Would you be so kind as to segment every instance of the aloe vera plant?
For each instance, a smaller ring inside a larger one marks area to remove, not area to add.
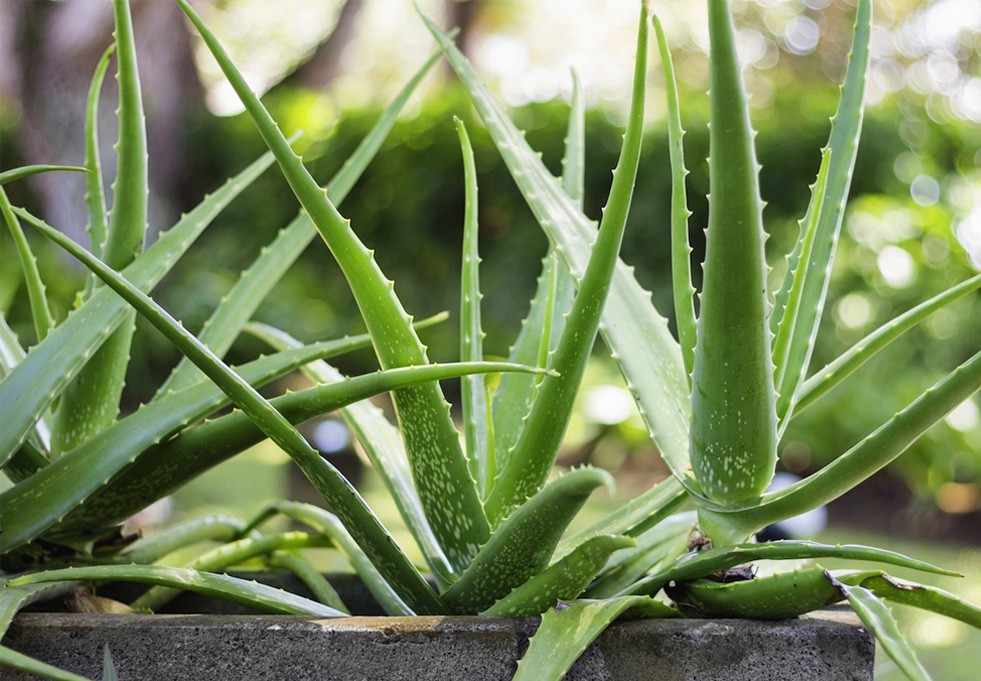
[[[322,189],[212,33],[186,0],[176,0],[237,93],[270,151],[141,252],[146,206],[145,136],[132,28],[127,0],[114,0],[117,30],[93,77],[86,129],[86,201],[91,247],[87,250],[0,193],[0,205],[29,283],[38,342],[28,351],[4,322],[0,327],[0,461],[16,485],[0,494],[0,557],[7,572],[0,584],[0,637],[19,608],[90,582],[134,581],[154,586],[129,606],[156,611],[181,590],[194,590],[272,612],[345,618],[349,609],[301,552],[327,546],[342,553],[388,615],[543,616],[515,679],[560,679],[595,637],[618,617],[791,617],[845,600],[911,679],[927,678],[883,601],[910,605],[979,625],[979,609],[940,589],[897,580],[882,571],[831,572],[814,563],[759,579],[740,567],[755,561],[861,560],[948,576],[949,570],[880,548],[799,541],[755,543],[752,535],[765,526],[821,505],[851,489],[893,459],[981,385],[980,352],[825,469],[781,492],[768,492],[786,423],[932,312],[981,287],[981,275],[963,282],[884,325],[824,369],[807,376],[860,134],[872,0],[858,2],[853,48],[839,106],[785,280],[776,292],[768,291],[758,167],[728,0],[708,0],[711,44],[711,204],[703,290],[696,310],[690,260],[681,105],[664,32],[643,1],[639,7],[630,112],[610,192],[598,226],[582,213],[584,98],[576,75],[561,179],[551,175],[445,33],[421,17],[462,82],[550,243],[536,293],[507,362],[484,361],[482,341],[477,168],[465,124],[456,120],[465,184],[459,363],[430,364],[418,333],[435,320],[413,321],[371,252],[338,209],[420,79],[440,56],[435,53],[395,99],[354,155]],[[673,475],[574,534],[567,530],[594,491],[613,484],[607,472],[589,467],[551,475],[585,365],[602,332]],[[149,296],[150,291],[223,207],[275,162],[303,209],[245,271],[196,338]],[[118,531],[127,516],[267,437],[289,455],[323,496],[324,507],[278,500],[250,519],[208,516],[135,541]],[[652,25],[667,89],[672,191],[670,244],[678,341],[619,256],[640,159]],[[260,301],[318,233],[339,264],[365,321],[366,335],[304,345],[281,329],[250,321]],[[427,580],[354,488],[298,434],[296,423],[338,409],[381,477],[431,573]],[[141,315],[178,348],[184,357],[148,404],[119,419],[119,371],[126,366],[135,314]],[[23,228],[35,230],[81,262],[92,274],[78,308],[59,323],[51,317]],[[114,50],[120,91],[120,174],[107,217],[95,125],[98,93]],[[254,559],[297,574],[315,598],[303,598],[216,573]],[[382,370],[348,379],[327,363],[330,356],[371,345]],[[222,358],[243,331],[270,345],[274,353],[231,369]],[[314,386],[267,400],[256,389],[298,368]],[[0,647],[0,662],[50,678],[79,678]],[[456,428],[437,381],[462,376],[462,433]],[[181,568],[159,563],[174,552],[214,543]],[[397,425],[364,399],[391,390]],[[260,529],[274,515],[289,518],[304,530],[274,533]],[[35,166],[0,173],[0,184],[38,172],[75,167]],[[486,373],[504,374],[493,394]]]

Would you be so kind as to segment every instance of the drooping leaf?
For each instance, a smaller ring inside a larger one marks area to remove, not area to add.
[[[492,523],[497,524],[512,510],[536,493],[547,480],[570,418],[575,398],[601,322],[601,317],[616,265],[630,207],[640,155],[643,134],[648,26],[647,6],[641,3],[631,106],[628,125],[598,235],[551,363],[561,375],[544,379],[539,386],[531,409],[524,421],[520,435],[497,478],[484,507]]]
[[[221,572],[259,556],[263,556],[279,550],[329,546],[330,542],[325,537],[295,531],[262,536],[257,533],[217,547],[203,553],[184,567],[199,573],[214,573]],[[180,586],[153,586],[131,603],[132,609],[140,611],[158,611],[181,593]]]
[[[113,186],[113,204],[109,214],[108,233],[103,252],[104,259],[112,269],[121,270],[127,266],[142,252],[147,223],[148,175],[146,130],[132,21],[129,0],[113,0],[118,90],[119,90],[116,176]],[[83,443],[115,421],[118,415],[135,324],[135,313],[127,311],[121,323],[93,354],[67,388],[58,406],[53,443],[55,452],[68,451]]]
[[[780,290],[776,295],[769,325],[774,332],[781,320],[796,271],[802,267],[806,272],[799,313],[789,345],[789,352],[782,384],[776,385],[778,393],[777,414],[785,420],[792,412],[797,389],[807,373],[826,298],[830,272],[843,219],[863,122],[863,108],[869,61],[869,45],[872,16],[872,0],[858,0],[851,52],[836,114],[833,119],[828,146],[831,154],[826,190],[822,197],[815,191],[809,211],[820,215],[810,260],[800,263],[800,250],[803,245],[801,240],[788,260],[788,270]],[[822,204],[819,210],[814,204],[819,199]]]
[[[243,103],[268,147],[272,150],[286,179],[338,262],[358,303],[383,368],[419,365],[429,363],[424,349],[411,325],[411,320],[394,292],[394,284],[383,275],[374,258],[303,165],[301,160],[290,148],[275,122],[250,88],[215,37],[185,0],[178,0],[179,5],[194,25]],[[432,383],[397,391],[393,397],[415,482],[429,521],[451,563],[458,567],[467,565],[490,532],[475,481],[472,477],[446,402],[438,385]],[[355,533],[348,517],[335,508],[350,532]]]
[[[879,428],[822,469],[801,481],[779,491],[764,495],[760,503],[739,509],[709,508],[703,505],[700,509],[700,525],[714,527],[716,534],[734,537],[746,536],[780,520],[795,516],[828,503],[853,488],[898,457],[929,428],[974,393],[981,387],[981,352],[978,352],[947,376],[936,383]]]
[[[637,615],[647,618],[668,618],[677,616],[677,612],[661,603],[647,597],[629,596],[605,600],[579,600],[548,611],[543,616],[540,626],[530,641],[528,649],[519,663],[513,681],[560,681],[587,647],[616,619],[629,611],[635,611]]]
[[[29,176],[46,172],[66,171],[71,172],[87,172],[87,168],[79,166],[61,165],[40,164],[21,167],[2,172],[0,172],[0,186],[22,179]]]
[[[4,636],[17,613],[23,608],[30,604],[58,598],[67,595],[78,586],[78,582],[68,581],[16,587],[3,586],[0,590],[0,639]]]
[[[346,556],[351,566],[384,611],[391,616],[410,616],[414,614],[412,610],[373,565],[370,559],[352,538],[350,534],[333,514],[310,504],[286,501],[279,501],[271,504],[258,514],[249,526],[255,527],[276,514],[282,514],[296,522],[304,524],[323,534]]]
[[[17,336],[8,324],[4,315],[0,314],[0,382],[8,376],[18,364],[24,360],[26,355]],[[50,450],[51,428],[48,415],[44,414],[38,419],[28,434],[26,442],[32,450],[30,459],[35,453],[41,456],[28,467],[28,474],[37,470],[47,464],[47,456]],[[14,458],[20,458],[24,453],[24,448],[14,453]]]
[[[688,452],[689,392],[680,348],[668,329],[667,322],[652,306],[650,294],[641,288],[629,268],[621,262],[617,266],[603,313],[601,330],[623,372],[649,430],[666,462],[677,477],[693,489]],[[451,66],[468,92],[475,107],[518,187],[539,223],[576,279],[582,278],[597,229],[550,173],[513,123],[491,96],[464,55],[454,46],[449,36],[427,21],[427,26],[443,49]],[[499,435],[499,452],[504,449]]]
[[[272,289],[317,234],[317,230],[305,212],[301,211],[276,237],[270,244],[262,249],[259,256],[242,274],[239,280],[224,297],[205,323],[198,337],[201,342],[210,348],[220,357],[224,356],[243,327]],[[436,51],[417,71],[382,113],[377,122],[327,185],[326,192],[331,201],[341,204],[377,153],[393,127],[399,114],[421,81],[440,56]],[[202,377],[201,372],[189,361],[183,358],[158,391],[157,396],[191,385]]]
[[[481,325],[481,301],[483,297],[480,288],[478,234],[478,189],[473,151],[464,123],[458,118],[454,118],[463,158],[465,189],[465,208],[463,236],[461,279],[460,356],[461,361],[483,361],[483,339],[485,335]],[[486,381],[482,374],[461,378],[461,396],[465,449],[473,478],[477,481],[480,492],[484,495],[494,480],[496,470]]]
[[[905,638],[888,607],[871,591],[860,586],[851,586],[839,583],[838,587],[843,591],[853,609],[863,623],[873,634],[879,643],[889,656],[911,681],[931,681],[931,677],[919,661],[912,647]]]
[[[74,567],[26,574],[7,581],[7,586],[20,586],[68,580],[106,582],[132,582],[172,587],[234,601],[264,612],[329,618],[346,616],[345,614],[314,601],[297,596],[285,591],[254,582],[224,575],[212,574],[189,569],[154,565],[113,565],[109,566]]]
[[[635,545],[634,538],[618,535],[595,536],[579,545],[571,552],[519,586],[482,613],[487,616],[502,617],[523,617],[536,616],[555,606],[557,602],[575,599],[580,596],[593,579],[603,568],[612,553]]]
[[[209,515],[185,521],[140,539],[125,547],[120,553],[120,557],[135,563],[150,563],[155,562],[179,549],[205,541],[228,542],[241,535],[245,527],[242,521],[234,517],[223,515]]]
[[[490,538],[460,577],[443,595],[447,605],[455,613],[474,614],[486,609],[547,566],[563,533],[592,492],[599,487],[612,485],[612,477],[600,469],[583,468],[572,471],[551,482],[502,521]]]
[[[128,306],[111,291],[105,290],[96,293],[57,327],[43,342],[32,348],[29,354],[0,384],[0,419],[5,425],[0,431],[0,463],[6,462],[35,423],[88,359],[125,317]],[[149,291],[167,272],[221,210],[267,168],[274,159],[268,154],[259,159],[204,200],[190,213],[186,215],[170,230],[161,234],[156,243],[124,271],[126,277],[143,290]],[[24,211],[15,208],[15,214],[22,218],[30,216]]]
[[[678,89],[670,50],[660,20],[653,14],[653,22],[664,76],[668,116],[667,123],[672,180],[671,215],[671,257],[672,287],[676,324],[686,372],[690,378],[693,370],[694,352],[697,337],[694,304],[695,290],[692,285],[691,268],[691,248],[688,234],[689,220],[692,214],[687,205],[686,178],[689,173],[685,166],[683,137],[685,132],[682,126]]]
[[[762,212],[754,138],[728,0],[709,0],[711,126],[710,133],[710,174],[711,198],[692,385],[691,461],[700,489],[710,498],[725,506],[757,498],[770,484],[776,463],[776,414],[770,343]]]
[[[859,572],[850,574],[834,574],[835,578],[842,583],[865,588],[881,598],[897,603],[922,609],[956,619],[981,630],[981,608],[945,590],[932,586],[897,578],[882,572]]]
[[[883,325],[860,340],[834,360],[805,381],[801,386],[794,409],[793,415],[797,415],[814,402],[819,399],[904,333],[916,326],[930,315],[948,304],[957,300],[981,287],[981,274],[978,274],[921,303]]]
[[[45,294],[45,287],[38,268],[37,262],[19,222],[13,213],[12,207],[1,185],[0,188],[0,213],[7,227],[17,253],[27,292],[34,326],[38,342],[42,341],[55,325]]]
[[[381,478],[434,576],[441,586],[445,587],[455,580],[455,574],[430,526],[415,488],[400,434],[383,413],[368,400],[343,407],[341,414],[345,422],[363,448],[374,469]],[[246,330],[278,350],[299,347],[301,343],[284,332],[268,325],[253,323],[246,326]],[[346,379],[338,371],[326,363],[318,361],[305,365],[302,370],[309,379],[319,384],[335,384]],[[442,320],[446,316],[440,315],[432,320]],[[511,376],[512,372],[502,373],[505,378]],[[425,321],[416,325],[421,328]],[[290,414],[284,410],[288,419]]]
[[[269,557],[267,562],[272,567],[281,568],[289,571],[302,581],[317,601],[342,612],[349,613],[350,611],[337,592],[329,582],[311,562],[302,557],[299,553],[292,551],[275,551]]]
[[[690,581],[725,571],[733,567],[757,560],[794,560],[832,557],[853,560],[871,561],[899,566],[930,573],[954,576],[960,576],[956,572],[888,550],[860,545],[833,545],[804,540],[785,540],[770,542],[723,546],[705,551],[688,553],[667,569],[637,582],[630,590],[631,594],[656,595],[659,590],[671,582]]]
[[[92,681],[87,678],[53,666],[25,655],[5,646],[0,646],[0,666],[6,667],[27,673],[51,681]]]

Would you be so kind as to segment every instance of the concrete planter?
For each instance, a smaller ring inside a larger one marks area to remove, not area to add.
[[[31,612],[18,615],[3,642],[19,651],[95,679],[100,674],[103,646],[109,644],[122,681],[252,681],[338,681],[509,680],[537,625],[536,620],[511,620],[468,617],[430,617],[398,618],[366,616],[327,620],[261,615],[221,614],[95,615]],[[725,620],[628,621],[611,626],[587,651],[566,677],[569,681],[872,681],[874,641],[848,612],[828,610],[815,616],[784,622]],[[374,613],[375,607],[357,583],[342,579],[337,587],[355,611]],[[175,602],[173,610],[215,611],[214,605],[192,597]],[[31,677],[0,670],[0,680],[21,681]],[[283,582],[282,577],[262,581]]]

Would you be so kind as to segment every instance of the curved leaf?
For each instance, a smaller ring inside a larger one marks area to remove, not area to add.
[[[85,166],[88,172],[85,178],[85,200],[88,212],[87,230],[89,235],[92,252],[99,257],[103,257],[108,234],[108,229],[98,130],[98,115],[100,94],[111,57],[115,50],[115,43],[108,46],[98,61],[91,80],[87,98],[85,125]],[[86,296],[90,295],[98,280],[94,275],[89,275]]]
[[[48,172],[60,171],[77,172],[86,173],[88,169],[80,166],[62,165],[39,164],[20,167],[5,171],[0,173],[0,186],[33,175]]]
[[[53,666],[25,655],[5,646],[0,646],[0,666],[6,667],[52,681],[90,681],[90,679]]]
[[[1,185],[0,188],[0,214],[6,224],[18,256],[26,287],[33,321],[38,342],[42,341],[55,325],[45,294],[45,287],[38,268],[37,261],[32,251],[25,235],[17,219],[12,212],[12,207]]]
[[[871,573],[867,572],[859,572],[850,574],[834,574],[835,578],[841,583],[865,588],[881,598],[897,603],[922,609],[956,619],[981,630],[981,608],[949,592],[935,587],[897,578],[882,572]]]
[[[241,535],[245,527],[242,521],[233,517],[221,515],[210,515],[188,520],[140,539],[125,547],[120,553],[120,557],[135,563],[152,563],[182,548],[205,541],[229,541]]]
[[[301,580],[319,602],[346,613],[350,612],[338,593],[316,567],[297,553],[289,551],[274,551],[267,560],[270,566],[288,570]]]

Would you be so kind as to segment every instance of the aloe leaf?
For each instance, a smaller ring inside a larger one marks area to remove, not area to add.
[[[129,0],[113,0],[118,88],[119,88],[117,160],[117,173],[113,188],[113,204],[109,216],[108,234],[103,253],[104,259],[111,268],[120,270],[129,265],[142,250],[147,224],[147,208],[148,188],[146,131]],[[121,323],[95,352],[65,391],[57,409],[53,445],[55,452],[63,452],[74,448],[114,422],[118,415],[135,323],[135,313],[128,311]]]
[[[738,509],[700,507],[700,525],[713,527],[719,533],[735,537],[748,535],[776,521],[795,516],[828,503],[853,488],[898,457],[929,428],[981,387],[981,352],[978,352],[947,376],[935,384],[879,428],[822,469],[801,481],[779,491],[765,495],[758,504]]]
[[[462,361],[483,361],[483,339],[485,335],[481,325],[481,301],[483,297],[480,290],[478,232],[478,188],[473,150],[464,123],[458,118],[454,118],[462,152],[465,184],[465,206],[461,282],[460,355]],[[487,385],[483,375],[475,375],[461,378],[461,395],[465,449],[473,478],[477,481],[481,495],[485,494],[495,476],[495,457],[490,427]]]
[[[0,666],[6,667],[52,681],[92,681],[87,678],[53,666],[25,655],[5,646],[0,646]]]
[[[118,677],[108,644],[105,644],[104,648],[102,681],[119,681]]]
[[[873,592],[860,586],[851,586],[839,583],[838,587],[843,591],[851,606],[862,622],[873,634],[879,643],[889,656],[911,681],[930,681],[931,678],[918,659],[913,649],[900,630],[898,624],[887,606]]]
[[[336,516],[318,507],[308,504],[286,501],[279,501],[271,504],[257,515],[250,524],[253,528],[276,514],[282,514],[295,521],[308,526],[328,537],[339,550],[344,553],[356,573],[385,612],[391,616],[410,616],[415,614],[373,564],[371,560],[353,539]]]
[[[17,252],[27,291],[35,330],[38,342],[42,341],[55,325],[45,294],[45,287],[38,268],[37,262],[19,222],[12,211],[12,207],[1,185],[0,188],[0,214],[7,226]]]
[[[767,313],[765,243],[754,140],[728,0],[709,0],[709,23],[711,47],[710,213],[692,384],[691,459],[700,488],[708,497],[724,505],[757,498],[771,482],[776,462],[776,414]],[[727,341],[738,337],[738,344]]]
[[[0,314],[0,381],[1,383],[26,356],[17,336],[9,326],[4,315]],[[37,469],[47,464],[47,454],[50,448],[51,428],[48,415],[44,414],[38,419],[28,435],[27,442],[35,451],[43,457],[45,461],[37,460]],[[22,451],[17,451],[14,456],[22,455]]]
[[[842,583],[865,588],[879,597],[893,602],[918,608],[956,619],[981,630],[981,608],[951,593],[939,588],[897,578],[887,574],[862,572],[851,574],[834,574],[835,578]]]
[[[40,164],[20,167],[5,171],[0,173],[0,186],[29,176],[46,172],[64,171],[73,172],[87,172],[87,168],[79,166],[63,165]]]
[[[443,588],[455,580],[455,574],[430,526],[415,488],[400,434],[383,413],[368,400],[344,407],[341,411],[342,418],[361,445],[374,469],[381,478],[435,578]],[[301,343],[284,332],[268,325],[251,323],[244,329],[278,350],[300,347]],[[309,379],[318,384],[335,384],[345,380],[342,374],[325,362],[319,361],[304,365],[302,370]],[[446,317],[440,314],[431,321],[440,321]],[[515,372],[504,372],[503,377],[513,376]],[[421,329],[427,320],[416,324]]]
[[[653,22],[664,76],[668,117],[667,123],[672,181],[671,212],[671,263],[673,299],[678,336],[686,372],[690,378],[693,370],[694,354],[697,337],[694,303],[695,290],[692,285],[691,266],[691,248],[688,235],[689,221],[692,214],[687,205],[686,178],[689,173],[685,166],[683,137],[685,133],[682,124],[678,90],[671,53],[659,18],[653,14]]]
[[[742,581],[722,582],[706,579],[675,583],[667,589],[668,595],[684,614],[695,617],[759,619],[766,620],[790,619],[824,607],[841,599],[841,595],[827,571],[818,566],[805,568]]]
[[[799,391],[793,414],[797,415],[832,389],[900,336],[916,326],[930,315],[953,301],[957,300],[981,287],[981,274],[978,274],[921,303],[883,325],[863,338],[803,383]]]
[[[802,310],[804,285],[808,268],[806,264],[810,262],[823,207],[823,200],[827,190],[828,175],[831,161],[831,149],[824,149],[822,153],[822,159],[816,181],[812,188],[814,199],[804,218],[800,223],[800,251],[798,265],[795,269],[773,345],[774,371],[774,381],[777,386],[784,385],[788,369],[787,364],[795,329]]]
[[[693,488],[688,451],[689,392],[680,348],[668,329],[667,322],[653,307],[650,294],[640,287],[630,269],[621,262],[617,265],[603,313],[601,330],[622,371],[655,443],[673,473],[689,488]],[[588,220],[528,145],[523,136],[482,84],[468,61],[445,34],[423,16],[430,31],[443,49],[450,64],[465,87],[516,183],[539,223],[576,279],[582,279],[596,233],[595,224]]]
[[[319,536],[295,531],[278,534],[250,536],[211,549],[189,563],[186,568],[202,573],[222,572],[229,568],[259,556],[264,556],[275,551],[302,548],[330,546],[330,542]],[[159,610],[181,593],[180,587],[166,586],[153,586],[129,605],[135,610],[152,612]]]
[[[115,50],[115,43],[107,47],[97,64],[91,80],[87,98],[85,126],[85,166],[87,170],[85,192],[85,201],[88,212],[87,230],[89,234],[92,252],[100,258],[104,256],[104,250],[108,235],[108,226],[106,218],[106,203],[104,189],[98,130],[98,115],[100,94],[111,57]],[[87,297],[91,292],[98,279],[90,275],[87,285]]]
[[[136,563],[150,563],[155,562],[179,549],[205,541],[230,541],[241,535],[245,527],[242,521],[233,517],[222,515],[210,515],[188,520],[133,542],[120,552],[120,558]]]
[[[561,376],[543,379],[514,448],[494,484],[485,506],[489,519],[496,524],[512,510],[538,491],[547,479],[571,415],[573,404],[601,322],[602,313],[617,261],[632,197],[642,144],[646,75],[648,20],[646,5],[641,4],[631,107],[627,129],[597,238],[551,363]]]
[[[602,574],[590,586],[586,593],[589,598],[601,598],[612,597],[626,591],[634,583],[648,574],[657,572],[666,568],[688,551],[689,538],[696,523],[695,513],[690,512],[674,515],[637,537],[637,544],[634,548],[616,553],[608,563]]]
[[[582,593],[593,579],[603,568],[613,552],[635,546],[634,538],[618,535],[595,536],[579,545],[571,552],[522,584],[481,614],[496,617],[525,617],[536,616],[555,606],[556,602],[575,599]]]
[[[16,587],[6,586],[0,589],[0,639],[4,636],[17,613],[23,608],[33,603],[58,598],[68,594],[78,586],[77,582],[69,581],[58,582]]]
[[[786,540],[757,544],[753,543],[721,547],[699,552],[689,553],[667,569],[636,582],[629,593],[654,595],[670,582],[689,581],[725,571],[731,568],[757,560],[792,560],[825,558],[829,557],[878,562],[941,575],[960,576],[959,573],[891,551],[862,545],[833,545],[803,540]]]
[[[0,431],[0,464],[11,456],[38,418],[76,375],[85,362],[126,316],[127,305],[111,291],[103,290],[96,293],[57,327],[43,342],[32,348],[29,354],[0,384],[0,419],[5,425]],[[161,234],[157,242],[124,271],[126,277],[143,290],[150,290],[166,273],[221,210],[271,164],[273,158],[268,154],[259,159],[204,200],[190,213],[186,215],[170,230]],[[31,214],[16,208],[14,213],[25,220]]]
[[[289,571],[302,581],[317,601],[342,612],[349,613],[350,611],[337,592],[325,577],[317,570],[315,566],[296,552],[286,551],[275,551],[269,557],[267,561],[271,567],[281,568]]]
[[[320,456],[291,424],[251,386],[232,370],[150,298],[131,283],[68,238],[44,224],[37,224],[38,228],[49,238],[67,250],[97,275],[160,331],[186,356],[192,359],[273,442],[292,458],[384,575],[414,607],[424,612],[438,609],[438,599],[433,591],[400,550],[384,527],[354,487],[329,463]]]
[[[38,527],[24,526],[28,519],[20,516],[9,517],[37,485],[56,484],[61,492],[45,503],[45,518],[58,515],[51,505],[64,505],[69,509],[64,519],[46,534],[52,538],[62,538],[120,522],[150,503],[171,493],[191,479],[265,439],[267,434],[246,413],[234,412],[182,432],[177,436],[148,449],[134,460],[104,460],[109,457],[101,447],[85,448],[85,456],[72,452],[53,464],[33,480],[0,496],[0,519],[10,533],[14,522],[28,538]],[[420,382],[459,377],[463,373],[476,371],[491,372],[531,369],[504,363],[431,365],[400,368],[353,378],[340,384],[323,386],[273,399],[272,404],[291,423],[295,424],[393,389]],[[77,504],[77,496],[85,493],[77,479],[77,470],[94,471],[81,481],[96,488],[83,504]]]
[[[572,471],[550,483],[501,522],[491,537],[460,577],[444,594],[444,599],[453,612],[471,614],[483,611],[547,566],[562,534],[593,491],[599,486],[612,486],[612,476],[600,469],[583,468]]]
[[[58,457],[51,465],[0,495],[0,523],[4,528],[0,541],[0,552],[33,539],[67,514],[69,523],[73,513],[83,513],[91,520],[97,509],[88,503],[92,494],[103,487],[114,476],[144,456],[146,450],[228,402],[226,395],[212,383],[207,381],[146,406],[109,427],[79,447]],[[260,359],[239,367],[243,380],[262,385],[323,354],[323,345],[314,345]],[[135,512],[152,502],[157,491],[151,475],[130,481],[124,492],[129,503],[118,503],[118,512]],[[153,467],[169,469],[174,463],[162,458],[153,458]],[[85,530],[106,525],[93,521]],[[22,513],[25,505],[32,508],[32,514]],[[125,515],[111,521],[125,519]]]
[[[178,0],[178,4],[197,29],[246,108],[264,140],[276,157],[284,176],[330,249],[345,275],[374,341],[376,353],[383,368],[428,364],[425,350],[411,325],[411,320],[394,292],[394,284],[383,275],[372,254],[359,239],[303,165],[301,160],[290,148],[275,122],[250,88],[215,37],[185,0]],[[431,383],[397,391],[393,398],[417,488],[431,525],[451,563],[458,567],[466,565],[489,535],[489,528],[475,481],[472,477],[446,402],[438,385]],[[355,531],[344,518],[348,530]]]
[[[200,341],[222,358],[228,350],[240,331],[272,289],[317,234],[317,230],[306,213],[301,211],[260,253],[259,257],[242,274],[239,280],[223,298],[198,335]],[[436,51],[417,71],[382,113],[377,122],[327,185],[326,192],[331,201],[341,204],[364,171],[378,152],[408,100],[439,57]],[[202,373],[188,360],[183,357],[159,390],[157,396],[189,386],[201,378]]]
[[[109,566],[76,567],[44,571],[26,574],[7,581],[7,586],[18,586],[68,580],[107,582],[132,582],[172,587],[234,601],[264,612],[329,618],[346,616],[341,612],[311,600],[296,596],[285,591],[247,580],[189,569],[154,565],[113,565]]]
[[[616,619],[629,611],[634,610],[644,617],[677,617],[676,611],[650,598],[633,596],[604,600],[580,600],[572,602],[559,609],[548,610],[543,616],[540,626],[530,641],[528,649],[519,663],[513,681],[560,681],[587,647]]]
[[[827,294],[830,272],[843,219],[863,122],[863,107],[869,60],[869,44],[872,16],[872,0],[859,0],[857,8],[852,48],[837,110],[833,119],[828,146],[831,156],[825,194],[821,196],[815,191],[809,211],[820,215],[810,260],[801,264],[800,251],[803,245],[801,240],[788,260],[788,272],[776,297],[770,321],[771,329],[775,331],[782,318],[785,305],[797,270],[803,268],[805,273],[800,309],[789,345],[789,352],[782,384],[777,385],[778,397],[778,417],[785,419],[791,414],[798,386],[807,373]],[[820,210],[814,205],[819,199],[821,203]]]
[[[522,321],[518,336],[508,352],[510,361],[529,364],[537,362],[538,366],[547,366],[548,356],[555,348],[564,328],[575,295],[576,281],[550,243],[527,315]],[[520,434],[525,417],[535,396],[538,382],[534,377],[512,374],[502,376],[492,401],[493,426],[496,464],[499,469],[504,469],[509,454]],[[578,75],[572,70],[573,86],[563,160],[562,187],[569,198],[581,209],[584,191],[585,147],[585,99]]]

